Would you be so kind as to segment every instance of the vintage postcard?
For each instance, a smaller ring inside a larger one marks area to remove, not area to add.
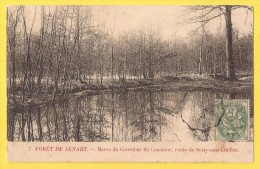
[[[254,162],[254,37],[253,6],[241,5],[195,5],[191,6],[171,5],[83,5],[79,6],[51,5],[40,6],[26,5],[7,6],[6,16],[7,92],[7,139],[8,153],[7,157],[9,162],[239,162]]]

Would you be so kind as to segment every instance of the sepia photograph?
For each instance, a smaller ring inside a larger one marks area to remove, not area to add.
[[[187,142],[201,145],[206,144],[216,145],[220,142],[231,144],[238,144],[251,143],[250,156],[250,162],[253,158],[254,126],[254,39],[253,6],[239,5],[102,5],[76,5],[46,5],[42,6],[24,5],[7,6],[6,20],[7,86],[7,139],[8,143],[23,142],[31,143],[48,142],[101,142],[134,143],[139,142],[145,145],[151,143],[166,144],[171,143],[181,145]]]

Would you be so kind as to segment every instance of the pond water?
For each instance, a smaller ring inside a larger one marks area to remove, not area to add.
[[[250,139],[253,139],[252,133],[253,123],[253,97],[252,93],[228,93],[215,92],[207,90],[197,91],[178,91],[156,90],[144,90],[140,91],[130,90],[125,91],[115,91],[84,94],[84,96],[71,95],[68,99],[62,99],[55,103],[47,103],[45,106],[16,110],[8,108],[8,141],[56,141],[64,142],[68,141],[83,142],[172,142],[195,141],[214,141],[216,133],[215,122],[215,100],[228,99],[250,99]]]

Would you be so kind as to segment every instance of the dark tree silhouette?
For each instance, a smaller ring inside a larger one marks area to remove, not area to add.
[[[248,11],[252,11],[253,9],[252,7],[248,6],[241,6],[221,5],[215,5],[217,6],[211,5],[206,5],[204,6],[189,6],[189,9],[191,9],[191,11],[200,13],[201,14],[199,15],[191,17],[188,22],[193,23],[201,23],[200,26],[194,31],[197,31],[212,20],[216,18],[220,17],[224,15],[225,19],[226,27],[226,57],[225,70],[226,74],[225,75],[227,79],[232,80],[236,80],[234,62],[233,54],[232,39],[232,31],[233,33],[232,26],[232,21],[231,17],[232,11],[240,8],[244,8]]]

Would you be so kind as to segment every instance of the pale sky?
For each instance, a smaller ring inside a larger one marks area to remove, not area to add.
[[[181,25],[177,22],[182,22],[188,15],[191,16],[194,14],[186,10],[188,9],[184,6],[168,5],[160,5],[156,6],[152,5],[138,5],[134,6],[90,6],[92,10],[94,19],[97,23],[97,21],[102,24],[108,29],[115,27],[114,33],[115,35],[124,31],[126,32],[133,29],[146,29],[151,27],[155,30],[159,29],[160,33],[165,39],[169,38],[172,39],[176,32],[177,37],[187,37],[190,32],[199,26],[195,24],[186,24],[178,29],[177,28]],[[253,18],[253,13],[249,12],[247,13],[245,9],[238,9],[232,12],[232,17],[233,27],[243,34],[244,33],[252,32]],[[225,23],[224,17],[220,18],[216,18],[207,24],[206,28],[209,32],[216,33],[220,28],[220,22],[223,30]],[[26,14],[29,16],[27,21],[29,25],[33,18],[35,6],[26,6]],[[35,22],[35,30],[38,31],[40,27],[40,7],[36,7],[38,8]]]
[[[160,32],[164,38],[170,38],[174,36],[176,31],[177,36],[183,37],[187,37],[189,32],[190,32],[198,27],[198,24],[185,24],[179,28],[180,24],[177,23],[182,22],[186,17],[187,19],[187,15],[192,16],[192,13],[187,10],[186,6],[175,6],[171,5],[165,6],[142,6],[93,6],[93,15],[99,18],[99,22],[104,22],[107,27],[113,27],[114,23],[116,23],[116,28],[115,28],[118,32],[125,31],[133,29],[146,28],[153,26],[156,31],[159,27]],[[251,25],[253,24],[253,13],[249,11],[247,15],[246,9],[238,9],[232,13],[232,17],[233,27],[241,33],[248,33],[252,29]],[[225,25],[224,17],[220,18],[216,18],[207,24],[206,29],[210,32],[214,33],[219,30],[220,22],[222,26],[221,29],[223,29]]]

